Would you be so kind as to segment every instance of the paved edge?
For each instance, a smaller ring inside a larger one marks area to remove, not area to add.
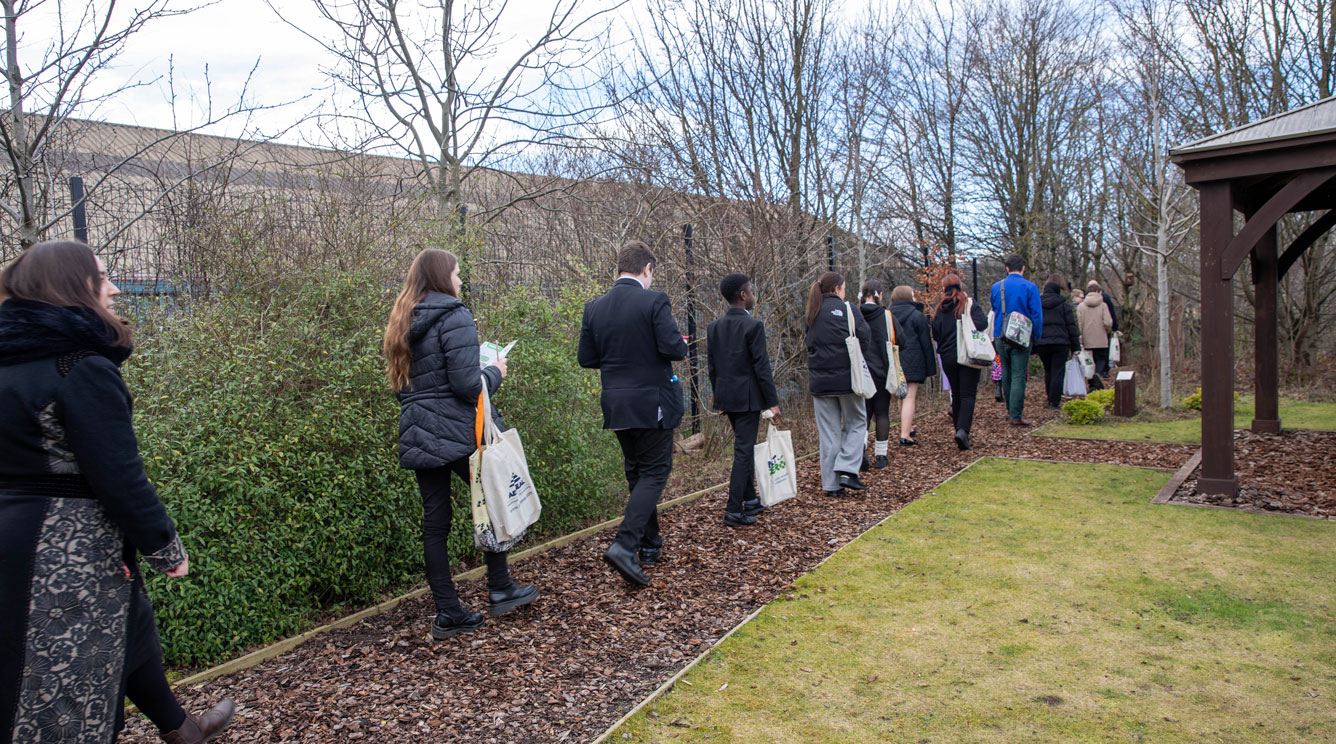
[[[174,683],[173,687],[187,687],[203,683],[218,677],[246,670],[274,657],[291,650],[319,636],[335,630],[351,627],[367,619],[393,610],[406,601],[420,597],[429,592],[429,587],[421,586],[406,593],[339,619],[274,643],[184,678]],[[620,524],[624,518],[617,517],[565,535],[511,555],[509,561],[514,563],[569,544]],[[725,482],[659,503],[657,507],[660,512],[695,501],[713,492],[727,488],[729,482]],[[480,566],[453,576],[455,581],[464,581],[482,578],[485,574],[485,567]],[[796,458],[798,463],[816,457],[816,452]]]

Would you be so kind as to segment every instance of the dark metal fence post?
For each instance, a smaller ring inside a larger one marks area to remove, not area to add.
[[[69,178],[69,188],[72,208],[72,217],[75,239],[88,243],[88,234],[85,204],[85,195],[83,178],[75,176]]]
[[[835,239],[834,236],[827,236],[827,243],[829,271],[834,272],[836,268]]]
[[[687,295],[687,322],[690,399],[693,435],[700,432],[699,405],[699,365],[696,312],[696,291],[694,278],[693,231],[692,225],[686,224],[683,229],[686,265]]]

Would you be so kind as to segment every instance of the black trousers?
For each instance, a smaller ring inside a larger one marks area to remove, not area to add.
[[[953,359],[942,357],[942,368],[946,375],[951,389],[951,413],[957,430],[963,429],[968,435],[972,426],[980,377],[982,370],[958,364]]]
[[[1037,346],[1036,351],[1043,364],[1045,372],[1045,386],[1048,404],[1056,406],[1060,404],[1065,382],[1066,363],[1068,359],[1069,348],[1065,346]]]
[[[437,611],[443,611],[460,606],[457,590],[451,576],[448,539],[453,517],[450,473],[456,474],[467,484],[469,480],[468,459],[462,458],[440,468],[415,471],[423,504],[423,519],[422,534],[426,573]],[[502,589],[510,585],[506,554],[484,552],[489,589]]]
[[[629,489],[629,496],[622,523],[614,540],[633,552],[642,547],[659,548],[662,544],[657,515],[657,504],[671,472],[674,435],[673,429],[641,429],[622,429],[615,432],[624,455],[624,467]]]
[[[880,441],[885,441],[889,438],[890,422],[889,412],[892,396],[884,387],[879,387],[875,395],[866,402],[869,429],[875,424],[875,440]]]
[[[728,412],[727,414],[735,434],[734,455],[729,485],[729,496],[726,507],[726,513],[741,513],[743,509],[743,502],[757,497],[754,466],[754,448],[756,443],[762,412]]]
[[[1109,350],[1107,346],[1104,348],[1090,348],[1096,368],[1097,375],[1102,378],[1107,378],[1109,374]]]

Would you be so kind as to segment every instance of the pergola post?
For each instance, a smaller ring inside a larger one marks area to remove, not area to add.
[[[1197,488],[1202,494],[1237,494],[1238,480],[1234,470],[1233,433],[1234,358],[1233,297],[1231,277],[1222,277],[1221,264],[1226,249],[1234,235],[1231,185],[1230,181],[1212,181],[1200,185],[1201,223],[1201,291],[1202,465]]]
[[[1255,305],[1255,416],[1250,424],[1253,432],[1279,434],[1281,429],[1279,405],[1278,260],[1277,229],[1273,224],[1262,236],[1255,247],[1252,263]]]

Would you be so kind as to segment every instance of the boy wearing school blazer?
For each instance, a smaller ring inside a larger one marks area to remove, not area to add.
[[[707,329],[708,374],[714,397],[714,409],[727,414],[735,433],[734,459],[729,484],[729,498],[725,509],[724,524],[735,527],[752,525],[763,508],[756,496],[753,456],[762,411],[769,408],[775,416],[779,416],[778,399],[767,351],[765,330],[762,322],[750,315],[755,303],[754,290],[747,275],[732,272],[721,279],[720,292],[730,307],[725,314],[710,324]]]

